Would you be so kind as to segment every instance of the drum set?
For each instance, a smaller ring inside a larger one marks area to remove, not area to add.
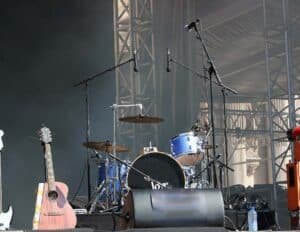
[[[137,157],[133,161],[123,160],[117,157],[116,153],[124,153],[130,150],[126,147],[121,145],[117,145],[115,139],[115,112],[114,115],[114,142],[109,141],[97,142],[91,141],[83,143],[85,147],[94,151],[96,155],[97,159],[98,172],[97,185],[88,205],[89,213],[97,212],[97,207],[100,207],[100,212],[104,212],[116,209],[123,205],[123,201],[129,189],[150,189],[154,190],[168,188],[206,188],[210,187],[208,160],[209,155],[207,150],[211,148],[207,143],[207,139],[211,130],[206,126],[200,125],[199,121],[187,132],[175,136],[169,140],[170,154],[160,151],[150,143],[148,147],[143,147]],[[131,123],[158,123],[163,121],[162,118],[146,116],[142,114],[142,108],[139,103],[134,105],[126,105],[126,107],[137,106],[141,108],[141,115],[119,118],[120,121]],[[113,105],[115,109],[123,105]]]

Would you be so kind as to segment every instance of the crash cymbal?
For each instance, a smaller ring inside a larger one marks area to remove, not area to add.
[[[147,116],[145,115],[139,115],[135,116],[131,116],[120,118],[119,119],[120,121],[134,123],[158,123],[164,121],[164,119],[156,117]]]
[[[88,148],[100,151],[112,153],[113,151],[113,145],[108,141],[104,141],[106,142],[87,142],[83,143],[84,146]],[[124,146],[120,145],[116,145],[115,148],[116,152],[120,153],[121,152],[127,152],[130,150]]]

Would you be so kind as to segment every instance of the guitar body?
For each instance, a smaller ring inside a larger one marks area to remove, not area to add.
[[[71,206],[67,200],[68,189],[67,185],[61,182],[55,182],[55,184],[57,195],[57,199],[51,199],[48,195],[49,191],[49,187],[48,183],[44,183],[44,188],[41,207],[40,211],[40,215],[37,229],[44,230],[66,229],[70,229],[75,228],[77,221],[75,213]]]
[[[2,171],[2,156],[1,158],[2,154],[3,144],[2,137],[4,134],[4,133],[0,128],[0,230],[8,230],[10,227],[10,223],[12,219],[13,215],[13,210],[11,206],[9,208],[7,212],[3,212],[2,209],[2,173],[1,169]]]
[[[0,230],[8,230],[10,227],[10,223],[12,219],[13,214],[13,210],[11,206],[10,206],[7,212],[1,212],[0,215]]]

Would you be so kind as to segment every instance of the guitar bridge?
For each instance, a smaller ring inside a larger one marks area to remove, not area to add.
[[[54,212],[49,212],[43,214],[46,216],[60,216],[65,215],[61,212],[57,211],[52,211]]]

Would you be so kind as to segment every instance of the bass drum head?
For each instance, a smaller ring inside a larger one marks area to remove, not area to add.
[[[164,184],[168,188],[185,188],[185,178],[184,173],[179,163],[169,155],[164,153],[158,152],[151,152],[145,154],[138,157],[133,161],[132,166],[133,167],[141,171],[150,177]],[[154,182],[145,180],[144,176],[137,172],[131,168],[128,173],[127,178],[127,187],[134,189],[158,189],[161,187]]]

